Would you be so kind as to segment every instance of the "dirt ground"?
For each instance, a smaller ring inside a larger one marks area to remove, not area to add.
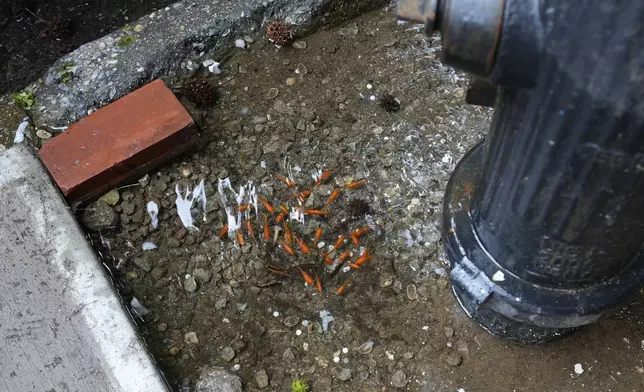
[[[292,380],[299,376],[309,382],[312,391],[639,391],[644,389],[644,294],[619,312],[552,344],[536,347],[514,346],[487,334],[464,315],[453,298],[446,272],[439,228],[442,196],[449,175],[462,155],[485,135],[492,112],[463,103],[467,78],[438,62],[439,40],[427,38],[410,24],[398,24],[391,11],[373,12],[341,27],[304,38],[306,49],[277,48],[261,37],[223,64],[223,74],[207,78],[218,87],[218,102],[199,109],[187,102],[204,135],[204,148],[151,174],[140,183],[120,190],[120,199],[113,209],[120,217],[119,229],[91,235],[128,303],[134,296],[151,312],[140,321],[141,333],[174,387],[191,385],[205,365],[223,366],[243,379],[245,390],[289,391]],[[306,207],[323,210],[333,188],[343,189],[338,198],[328,205],[329,216],[306,216],[304,224],[289,221],[292,232],[312,247],[311,256],[302,255],[293,239],[294,256],[263,238],[262,218],[250,212],[256,238],[246,235],[242,247],[236,238],[218,238],[227,217],[218,196],[218,180],[228,177],[235,188],[252,181],[273,206],[294,205],[293,191],[313,190]],[[322,241],[332,245],[341,234],[347,236],[339,251],[351,250],[353,262],[368,247],[373,257],[359,269],[331,274],[318,255],[312,240],[318,227],[323,227]],[[193,210],[198,231],[188,232],[180,222],[175,205],[175,186],[194,188],[203,178],[208,202],[205,222],[199,208]],[[324,286],[323,294],[305,284],[296,263],[314,277],[317,272]],[[151,199],[160,206],[159,230],[153,230],[145,206]],[[311,172],[333,170],[333,176],[314,189]],[[355,246],[347,235],[362,227],[372,227]],[[328,310],[334,319],[324,332],[319,312]],[[298,187],[290,188],[278,178],[289,175],[289,168]],[[343,185],[364,177],[364,186],[349,190]],[[282,269],[289,277],[270,274],[268,265]],[[142,251],[144,241],[153,242],[159,249]],[[346,290],[339,296],[335,291],[348,280]],[[583,366],[583,374],[574,373],[575,363]],[[185,81],[176,81],[177,92]]]
[[[38,79],[50,65],[63,55],[87,42],[100,37],[158,8],[172,4],[174,0],[77,0],[1,0],[0,5],[0,94],[8,92],[19,91],[28,84]]]

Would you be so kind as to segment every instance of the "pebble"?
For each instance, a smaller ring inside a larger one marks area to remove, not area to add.
[[[144,218],[144,214],[142,209],[140,209],[135,212],[134,213],[131,218],[133,223],[142,223]]]
[[[82,216],[81,220],[84,225],[88,228],[95,231],[104,231],[115,228],[119,222],[119,215],[109,206],[105,203],[99,200],[88,207]]]
[[[292,45],[294,48],[302,50],[307,48],[307,44],[305,41],[299,40],[297,40],[293,42]]]
[[[118,203],[120,199],[120,195],[117,189],[112,189],[100,198],[100,200],[101,200],[110,206],[114,206]]]
[[[303,76],[307,74],[308,73],[308,69],[307,68],[304,64],[300,63],[299,63],[296,68],[295,72],[298,74]]]
[[[157,330],[161,332],[162,332],[166,331],[168,327],[167,324],[163,323],[159,323],[157,326]]]
[[[411,284],[407,286],[406,291],[407,296],[409,300],[415,300],[418,298],[416,286],[412,284]]]
[[[259,388],[266,388],[269,384],[269,380],[267,372],[263,369],[258,370],[255,375],[255,380]]]
[[[406,360],[408,360],[412,359],[414,355],[413,353],[408,351],[403,354],[403,358]]]
[[[243,263],[235,263],[233,266],[233,273],[238,276],[240,276],[244,274],[244,267]]]
[[[144,258],[136,258],[133,260],[134,264],[146,272],[150,272],[152,270],[152,266],[150,261],[149,261]]]
[[[99,45],[99,49],[101,50],[105,50],[106,48],[106,44],[104,42],[100,42]]]
[[[268,90],[267,94],[267,98],[270,99],[275,99],[279,94],[279,90],[276,88],[272,88]]]
[[[349,351],[349,349],[347,347],[343,347],[345,348],[342,348],[342,352],[343,354],[347,354]]]
[[[222,359],[228,362],[232,361],[235,356],[235,351],[231,346],[227,346],[222,349],[220,354]]]
[[[469,357],[470,353],[469,346],[468,348],[468,343],[464,341],[458,341],[456,345],[456,349],[459,354],[463,357]]]
[[[286,85],[289,86],[295,86],[293,85],[297,84],[297,79],[294,77],[290,77],[286,79]]]
[[[350,369],[346,368],[343,368],[341,371],[336,374],[336,376],[339,380],[343,381],[347,381],[351,379],[351,373]]]
[[[387,288],[392,286],[394,282],[394,280],[393,276],[387,275],[383,275],[385,276],[381,276],[379,284],[380,289],[381,288]]]
[[[448,326],[444,328],[445,334],[448,339],[451,339],[454,335],[454,328]]]
[[[180,241],[181,240],[187,236],[188,232],[188,230],[184,227],[182,227],[176,232],[174,238],[175,238]]]
[[[136,32],[141,32],[144,28],[144,26],[139,24],[138,24],[132,29]]]
[[[580,363],[576,363],[574,366],[574,372],[578,375],[580,375],[584,373],[584,371],[583,367]]]
[[[289,316],[284,319],[284,324],[289,327],[293,327],[299,323],[299,317],[295,316]]]
[[[287,348],[284,352],[282,356],[283,360],[287,362],[289,362],[295,360],[295,356],[291,348]]]
[[[227,299],[225,298],[221,298],[215,302],[215,306],[216,310],[220,310],[226,307],[227,303]]]
[[[170,354],[168,355],[174,356],[178,355],[178,354],[180,350],[179,348],[175,346],[170,348],[168,353]]]
[[[462,361],[461,355],[457,354],[447,354],[444,358],[444,360],[448,365],[456,367],[460,365]]]
[[[365,355],[369,354],[373,350],[374,344],[374,342],[370,340],[362,344],[358,347],[358,352],[361,354]]]
[[[194,332],[189,332],[185,334],[184,339],[185,343],[188,344],[195,345],[199,343],[199,340],[196,333]]]
[[[405,388],[408,382],[406,373],[402,370],[398,368],[393,374],[391,378],[391,382],[394,387],[397,388],[401,388],[399,389]]]
[[[175,238],[169,238],[166,242],[167,246],[170,248],[176,248],[180,246],[181,244],[179,240]]]
[[[36,136],[41,139],[44,140],[51,139],[52,135],[52,134],[48,132],[43,129],[40,129],[36,131]]]
[[[167,269],[164,267],[157,267],[153,269],[152,268],[151,275],[154,280],[158,280],[164,277],[167,272]]]
[[[393,286],[393,291],[397,294],[399,294],[402,290],[402,283],[399,281],[394,281]]]
[[[184,281],[184,288],[187,292],[194,293],[197,289],[197,284],[193,276],[189,275],[186,275]]]
[[[197,281],[198,281],[203,284],[203,283],[207,283],[211,280],[212,276],[212,271],[203,269],[204,268],[198,268],[194,270],[193,274]]]

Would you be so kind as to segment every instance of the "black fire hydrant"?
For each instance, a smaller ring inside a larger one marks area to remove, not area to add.
[[[445,196],[443,222],[444,243],[451,266],[450,277],[455,296],[466,312],[488,331],[510,340],[528,343],[543,342],[580,326],[594,322],[635,295],[644,282],[644,0],[400,0],[398,14],[400,18],[426,24],[427,35],[440,30],[443,45],[442,60],[477,77],[468,92],[468,102],[493,105],[495,110],[488,137],[466,154],[452,174]]]

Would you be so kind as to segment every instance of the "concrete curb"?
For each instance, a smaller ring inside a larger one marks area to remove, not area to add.
[[[168,390],[162,376],[156,369],[101,264],[59,192],[52,183],[46,171],[28,146],[17,145],[0,154],[0,188],[3,196],[0,200],[0,254],[4,256],[0,268],[0,321],[0,355],[6,359],[0,370],[0,384],[8,391],[53,390],[158,392]]]
[[[190,2],[179,2],[142,18],[123,29],[87,44],[58,60],[46,73],[41,84],[36,84],[29,88],[36,91],[36,104],[30,113],[36,126],[40,128],[64,126],[77,121],[86,115],[88,110],[100,107],[123,96],[155,78],[171,76],[182,70],[196,69],[204,59],[219,59],[235,47],[234,41],[245,36],[254,36],[261,33],[266,22],[277,18],[296,26],[297,35],[304,35],[318,28],[352,18],[360,14],[386,5],[391,0],[243,0],[232,3],[226,0],[197,0]]]

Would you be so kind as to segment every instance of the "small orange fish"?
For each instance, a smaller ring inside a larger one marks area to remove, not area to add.
[[[312,277],[299,266],[296,267],[299,269],[299,270],[306,283],[307,284],[312,286],[313,284],[314,286],[314,281]]]
[[[280,214],[276,217],[275,222],[275,223],[279,223],[283,220],[286,215],[284,212],[280,212]]]
[[[322,286],[321,281],[320,281],[318,276],[316,274],[315,282],[316,288],[319,294],[322,294]]]
[[[365,234],[371,230],[371,228],[369,227],[364,227],[366,228],[359,229],[354,232],[354,234],[358,237],[359,237]]]
[[[268,266],[267,268],[268,272],[269,272],[276,275],[287,277],[289,277],[289,275],[287,273],[280,269],[275,267],[272,267]]]
[[[340,295],[343,294],[347,287],[349,283],[350,282],[347,282],[342,285],[336,290],[336,295]]]
[[[345,186],[348,189],[354,189],[361,186],[365,184],[365,179],[362,179],[360,180],[353,181]]]
[[[263,213],[264,221],[264,225],[263,229],[264,235],[265,240],[268,241],[270,240],[270,235],[268,223],[268,219],[266,215],[264,214]]]
[[[320,176],[316,182],[315,180],[314,187],[316,187],[317,186],[327,179],[331,176],[333,172],[330,170],[325,170]]]
[[[328,213],[330,212],[326,211],[311,209],[306,209],[302,211],[306,214],[313,215],[325,215],[330,214]]]
[[[353,242],[355,246],[357,246],[359,245],[359,241],[358,237],[355,233],[351,233],[350,238],[351,236],[352,242]]]
[[[268,201],[263,198],[261,198],[259,199],[262,204],[267,211],[271,214],[275,213],[274,212],[274,208],[268,203]]]
[[[229,227],[227,223],[220,231],[219,233],[219,237],[220,239],[227,235]]]
[[[315,236],[314,239],[314,244],[317,245],[321,237],[323,231],[321,227],[318,227],[316,230]]]
[[[292,243],[292,234],[290,229],[285,220],[283,223],[283,225],[285,234],[286,242],[290,244]]]
[[[284,183],[289,187],[295,187],[296,185],[296,183],[289,178],[279,175],[277,175],[278,179]]]
[[[249,206],[250,205],[241,205],[238,210],[241,212],[248,210]]]
[[[355,264],[360,265],[361,265],[372,258],[373,257],[369,255],[369,249],[366,249],[360,256],[356,261]]]
[[[283,213],[288,214],[289,214],[289,212],[286,206],[282,205],[280,205],[279,208]]]
[[[325,263],[328,265],[333,265],[334,263],[333,259],[332,259],[326,254],[325,253],[321,253],[321,254],[324,258]]]
[[[282,240],[280,240],[280,242],[282,246],[285,250],[285,251],[291,255],[295,255],[295,253],[292,248],[288,245]]]
[[[338,249],[343,243],[345,239],[345,236],[343,235],[341,236],[340,236],[334,245],[334,249]]]
[[[359,270],[361,268],[360,265],[359,265],[355,263],[347,263],[349,267]]]
[[[243,246],[245,243],[243,236],[240,230],[237,230],[237,239],[240,246]]]
[[[327,206],[328,206],[340,195],[341,189],[339,188],[335,188],[328,198],[325,204]]]
[[[351,250],[347,250],[341,254],[338,258],[339,261],[343,261],[349,257],[351,253]]]
[[[296,236],[295,237],[296,241],[300,249],[304,254],[308,254],[310,253],[310,249],[308,245],[307,245],[301,240]]]
[[[248,231],[249,236],[254,238],[255,234],[254,235],[254,230],[251,223],[250,219],[248,220],[246,220],[247,231]]]
[[[312,191],[308,190],[304,191],[297,196],[301,203],[305,202],[308,197],[312,194]]]

